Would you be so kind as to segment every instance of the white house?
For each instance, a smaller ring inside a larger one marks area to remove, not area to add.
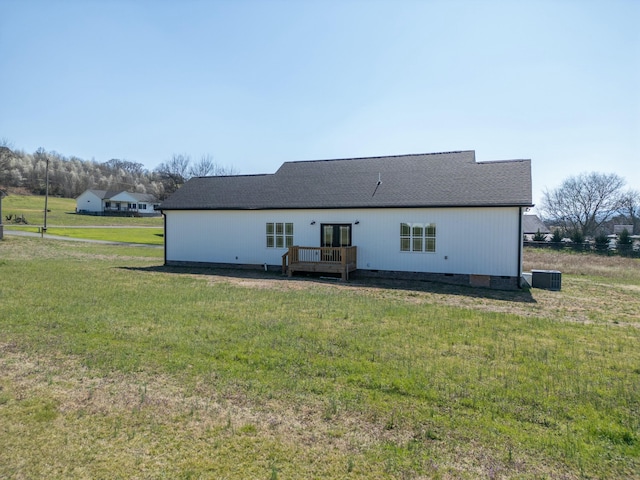
[[[531,214],[524,214],[523,217],[523,232],[525,240],[532,241],[534,236],[539,232],[545,237],[545,241],[549,241],[552,237],[552,232],[547,226],[537,215]]]
[[[158,214],[155,208],[161,204],[152,194],[143,194],[124,191],[111,191],[88,189],[76,198],[76,211],[79,213],[102,214],[127,214],[141,216],[152,216]]]
[[[322,267],[352,262],[342,276],[357,268],[357,275],[369,275],[414,278],[497,288],[519,287],[522,270],[523,211],[531,205],[531,160],[476,162],[474,150],[457,152],[284,163],[275,174],[192,178],[160,206],[165,219],[165,265],[185,265],[251,266],[261,268],[283,268],[287,271],[340,271]]]

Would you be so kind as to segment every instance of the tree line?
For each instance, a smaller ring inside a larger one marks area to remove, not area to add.
[[[82,159],[74,156],[66,156],[54,151],[47,151],[41,148],[32,153],[13,148],[6,139],[0,139],[0,188],[11,188],[21,190],[27,193],[41,195],[45,193],[46,171],[48,161],[49,177],[49,194],[67,198],[75,198],[87,189],[116,191],[125,190],[132,192],[152,194],[162,200],[178,189],[190,178],[196,176],[233,175],[239,173],[235,168],[223,166],[215,162],[212,155],[206,153],[194,162],[188,154],[175,154],[152,170],[147,170],[142,163],[121,159],[113,159],[103,162]]]
[[[613,232],[612,224],[629,225],[630,229],[629,234],[640,233],[640,190],[625,187],[625,179],[615,174],[608,174],[594,172],[581,174],[565,179],[559,187],[553,190],[545,190],[540,209],[543,218],[550,226],[559,228],[564,236],[577,240],[589,238],[594,239]]]

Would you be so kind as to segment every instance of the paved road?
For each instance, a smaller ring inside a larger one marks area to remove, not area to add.
[[[41,237],[54,240],[70,241],[111,245],[120,245],[137,246],[153,248],[163,248],[163,245],[137,244],[138,243],[120,242],[88,239],[84,239],[44,234],[33,232],[28,232],[20,230],[15,230],[4,228],[4,235],[11,235],[33,237]],[[69,228],[132,228],[130,227],[74,227],[67,227]],[[158,228],[156,227],[143,227],[146,228]],[[55,227],[58,228],[66,228],[64,227]]]

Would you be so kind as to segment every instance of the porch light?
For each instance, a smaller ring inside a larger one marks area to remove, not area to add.
[[[315,225],[316,223],[315,219],[314,221],[313,219],[310,224],[311,225]]]
[[[354,225],[357,225],[361,222],[358,220],[357,219],[354,223],[356,224]]]

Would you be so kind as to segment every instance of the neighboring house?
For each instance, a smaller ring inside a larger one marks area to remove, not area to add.
[[[634,231],[633,229],[633,225],[614,225],[613,228],[613,233],[614,235],[618,235],[622,233],[624,231],[622,230],[627,230],[628,235],[633,235]]]
[[[152,194],[143,194],[124,191],[110,191],[89,189],[78,196],[76,200],[76,209],[77,213],[104,214],[133,214],[143,216],[148,216],[159,215],[155,208],[161,204]]]
[[[534,236],[538,231],[545,236],[546,241],[550,240],[552,236],[552,232],[537,215],[531,214],[524,214],[523,217],[523,233],[525,241],[532,241]]]
[[[607,236],[609,240],[609,249],[616,249],[618,244],[618,240],[623,231],[626,230],[630,234],[629,237],[631,239],[632,249],[635,251],[640,251],[640,235],[632,235],[633,231],[633,225],[613,225],[613,231],[614,233]]]
[[[519,287],[522,270],[523,211],[532,205],[530,160],[476,162],[474,150],[458,152],[315,161],[286,162],[273,174],[192,178],[159,207],[165,217],[165,265],[212,265],[238,267],[282,268],[290,274],[295,271],[340,272],[345,279],[354,268],[361,275],[425,279],[498,288]]]

